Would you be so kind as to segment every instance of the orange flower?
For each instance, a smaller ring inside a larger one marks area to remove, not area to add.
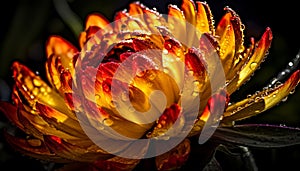
[[[207,135],[201,138],[202,133],[212,134],[210,127],[215,126],[233,126],[235,122],[259,114],[279,103],[297,86],[300,76],[299,70],[295,71],[282,85],[275,84],[239,102],[230,103],[229,96],[246,82],[263,61],[270,47],[272,39],[271,29],[267,27],[260,40],[256,41],[252,38],[250,46],[244,46],[244,27],[238,15],[231,8],[226,8],[226,12],[216,27],[208,4],[189,0],[183,0],[181,7],[170,5],[167,18],[157,12],[146,7],[139,3],[131,3],[128,11],[118,11],[112,24],[100,14],[91,14],[87,17],[85,28],[79,38],[80,50],[60,36],[52,36],[48,39],[46,48],[47,58],[46,64],[47,82],[19,62],[15,62],[12,67],[15,84],[12,95],[13,103],[1,102],[0,108],[7,118],[26,134],[25,138],[5,133],[5,137],[11,145],[24,154],[43,160],[65,163],[76,163],[65,168],[71,167],[105,170],[132,170],[144,158],[155,157],[157,170],[167,170],[179,168],[187,161],[191,149],[190,144],[190,137],[199,136],[199,142],[208,140]],[[152,147],[151,142],[160,141]],[[165,152],[160,146],[165,143]]]

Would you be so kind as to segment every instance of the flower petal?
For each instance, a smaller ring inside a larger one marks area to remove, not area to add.
[[[67,115],[60,112],[48,106],[38,103],[37,103],[36,107],[39,112],[40,116],[47,122],[53,126],[57,128],[55,129],[61,130],[68,133],[69,134],[79,138],[86,138],[86,136],[81,127],[78,121],[72,118],[69,118]]]
[[[61,37],[57,36],[51,36],[48,40],[46,45],[47,59],[45,67],[46,65],[46,71],[47,77],[50,83],[58,90],[66,88],[61,86],[65,86],[61,84],[61,73],[66,72],[70,72],[71,75],[74,75],[74,64],[77,59],[78,51],[76,47],[75,47],[69,42]]]
[[[182,10],[177,7],[178,6],[173,5],[169,5],[168,8],[169,9],[167,21],[168,25],[168,29],[170,30],[174,37],[175,38],[181,42],[187,42],[185,41],[187,37],[186,32],[186,22],[185,17]]]
[[[229,94],[231,94],[236,90],[250,78],[250,77],[259,66],[265,57],[266,57],[268,50],[270,47],[272,39],[272,33],[270,28],[267,28],[259,42],[256,45],[256,49],[255,47],[254,52],[250,58],[247,62],[242,68],[240,72],[236,76],[229,84],[227,87]]]
[[[178,104],[174,104],[169,107],[170,108],[165,109],[165,110],[156,122],[152,131],[147,133],[147,138],[151,138],[160,136],[165,135],[165,134],[173,125],[179,117],[179,116],[181,113],[181,109],[179,105]],[[180,131],[182,129],[178,128],[172,128],[176,131]],[[183,124],[177,124],[177,126],[183,126]],[[179,121],[180,123],[185,122],[183,121]],[[175,136],[173,135],[166,135],[169,136]]]
[[[67,163],[72,161],[62,158],[58,156],[47,148],[47,147],[40,139],[36,139],[32,138],[33,139],[28,139],[18,138],[4,131],[4,134],[5,138],[12,147],[22,153],[35,158],[41,159],[45,161],[50,161],[60,163]]]
[[[129,171],[133,170],[140,161],[141,160],[135,159],[131,159],[123,158],[116,156],[112,158],[107,160],[99,160],[94,162],[94,165],[101,170],[112,171],[118,170],[119,171]]]
[[[57,137],[53,136],[44,136],[44,140],[47,147],[56,154],[62,158],[68,159],[73,161],[84,162],[90,162],[101,159],[107,159],[112,157],[113,156],[107,153],[103,153],[104,151],[99,149],[99,151],[96,150],[98,149],[89,149],[83,148],[79,146],[73,145]]]
[[[261,113],[277,104],[286,98],[295,88],[298,84],[300,79],[300,70],[298,70],[293,73],[285,83],[273,88],[267,88],[262,91],[255,94],[248,98],[236,103],[229,106],[224,114],[224,117],[222,121],[224,124],[229,123],[233,121],[241,120],[252,116]]]
[[[13,76],[15,80],[17,88],[22,94],[32,108],[32,109],[36,109],[35,108],[36,101],[49,106],[61,112],[66,114],[70,117],[74,117],[74,114],[69,110],[68,106],[66,106],[64,99],[55,91],[50,88],[41,78],[33,73],[30,69],[23,65],[18,62],[14,62],[12,68],[13,72]]]
[[[201,37],[201,34],[205,33],[209,33],[213,35],[215,34],[214,23],[213,17],[211,12],[210,8],[206,2],[204,2],[196,1],[197,9],[197,22],[196,27],[199,32],[200,33],[196,33],[199,34],[198,37]]]
[[[199,133],[204,127],[207,122],[207,127],[210,127],[217,123],[221,120],[222,116],[223,113],[227,106],[229,101],[229,97],[227,92],[226,91],[221,89],[220,91],[214,94],[209,98],[205,107],[201,115],[195,122],[193,128],[190,133],[189,136],[192,136]]]
[[[184,139],[181,143],[171,150],[170,151],[159,156],[156,156],[155,159],[156,166],[158,171],[171,170],[175,170],[180,169],[182,165],[184,165],[188,158],[191,150],[190,143],[191,142],[187,139]]]
[[[181,7],[182,10],[187,21],[188,22],[194,26],[196,26],[196,13],[197,13],[195,4],[194,3],[192,0],[183,0]]]

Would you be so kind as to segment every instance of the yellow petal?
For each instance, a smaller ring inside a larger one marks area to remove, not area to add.
[[[247,62],[242,68],[240,72],[236,76],[229,84],[227,87],[229,94],[231,94],[237,89],[250,78],[250,77],[260,65],[263,60],[266,56],[271,44],[272,38],[272,33],[270,29],[271,28],[267,28],[259,42],[257,42],[257,44],[252,55]]]
[[[169,9],[168,16],[167,20],[168,24],[167,26],[168,28],[171,32],[175,39],[179,40],[181,42],[187,42],[186,39],[187,38],[186,31],[186,22],[185,17],[183,13],[177,6],[173,5],[169,5],[168,8]]]
[[[248,98],[236,103],[232,104],[227,108],[222,121],[223,123],[227,124],[233,121],[241,120],[259,114],[272,107],[284,100],[295,88],[299,82],[300,78],[300,71],[298,70],[291,75],[289,79],[282,84],[278,86],[271,88],[267,88],[262,91],[255,94]]]
[[[182,10],[186,19],[191,25],[196,26],[196,7],[193,1],[191,0],[183,0],[181,7]]]
[[[18,62],[14,62],[13,67],[12,65],[13,72],[13,76],[15,80],[17,88],[22,94],[34,111],[36,108],[35,109],[36,102],[43,104],[44,104],[53,108],[61,112],[66,114],[70,117],[75,118],[74,113],[71,112],[66,104],[64,99],[57,92],[52,89],[38,76],[33,73],[30,69],[23,65]]]
[[[214,31],[214,22],[212,14],[210,8],[207,3],[198,1],[196,1],[197,7],[197,22],[196,27],[198,31],[199,29],[199,33],[197,33],[198,37],[199,37],[204,33],[209,33],[213,35],[215,34]]]

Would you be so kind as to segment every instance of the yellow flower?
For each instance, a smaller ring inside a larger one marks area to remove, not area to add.
[[[297,86],[300,77],[298,69],[283,84],[271,86],[238,102],[230,102],[229,97],[250,78],[263,61],[270,47],[272,39],[271,29],[267,27],[260,40],[256,41],[252,38],[249,46],[244,46],[244,26],[235,11],[229,8],[216,27],[208,3],[183,0],[181,8],[170,4],[167,18],[156,11],[148,8],[139,3],[131,3],[128,11],[121,11],[116,14],[113,24],[100,14],[91,14],[87,17],[84,30],[79,37],[80,50],[60,36],[52,36],[48,39],[46,47],[47,59],[46,64],[47,82],[18,61],[12,64],[14,83],[12,97],[13,103],[1,102],[0,109],[10,121],[25,133],[26,137],[18,137],[5,132],[6,140],[20,152],[38,159],[63,163],[76,163],[72,167],[105,170],[132,170],[144,158],[155,157],[157,170],[166,170],[179,168],[187,161],[191,148],[189,138],[201,135],[206,126],[210,127],[214,125],[233,126],[235,122],[259,114],[279,103]],[[173,147],[162,152],[155,151],[160,148],[137,140],[157,140]],[[180,139],[174,144],[169,144],[171,139]],[[137,145],[142,142],[143,148]],[[203,142],[208,138],[204,136]],[[137,156],[133,156],[134,151]]]

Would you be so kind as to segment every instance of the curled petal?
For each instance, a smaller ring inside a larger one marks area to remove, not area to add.
[[[10,122],[14,123],[16,126],[22,130],[24,130],[24,126],[20,121],[17,114],[17,107],[13,105],[12,104],[7,102],[1,101],[0,104],[0,111],[4,113],[4,115],[8,118]]]

